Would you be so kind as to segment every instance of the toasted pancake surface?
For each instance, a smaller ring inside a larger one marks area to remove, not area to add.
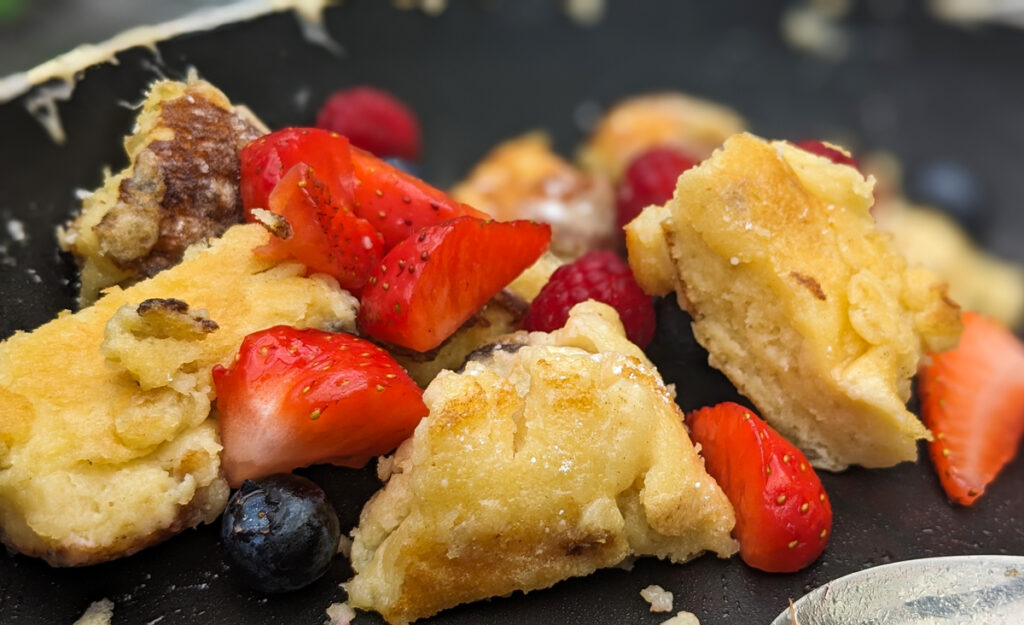
[[[929,271],[908,266],[887,235],[878,231],[870,214],[872,184],[851,167],[836,164],[783,142],[769,143],[745,133],[732,138],[706,162],[680,177],[674,199],[663,207],[651,207],[627,227],[630,263],[645,289],[655,294],[675,290],[680,304],[694,317],[694,335],[709,352],[711,364],[722,370],[776,428],[805,451],[816,466],[837,470],[853,464],[880,468],[916,458],[916,440],[927,436],[927,431],[905,407],[910,391],[909,383],[924,352],[944,350],[955,344],[960,328],[958,306],[946,297],[945,288]]]
[[[81,267],[81,303],[91,303],[103,288],[115,284],[125,285],[152,275],[180,261],[187,246],[220,233],[243,219],[238,183],[240,149],[265,132],[257,120],[235,109],[224,94],[205,81],[194,79],[187,82],[164,80],[156,82],[148,91],[133,134],[125,139],[125,148],[131,164],[122,171],[106,178],[103,186],[84,199],[81,214],[59,233],[61,245],[74,254]]]
[[[737,550],[729,535],[735,520],[732,509],[688,439],[672,395],[639,350],[626,340],[614,311],[602,304],[587,303],[576,306],[566,328],[550,335],[533,333],[523,345],[493,351],[487,359],[468,363],[463,373],[441,372],[423,396],[431,413],[396,453],[394,475],[364,508],[351,553],[356,575],[347,586],[352,606],[378,611],[391,623],[406,623],[464,602],[547,587],[558,581],[618,564],[631,555],[652,555],[683,562],[708,549],[726,557]]]
[[[551,252],[562,258],[573,259],[596,247],[611,247],[615,240],[615,198],[610,184],[603,175],[581,171],[555,153],[550,146],[550,141],[543,133],[533,132],[508,140],[494,148],[451,192],[454,198],[485,212],[500,220],[531,219],[550,223],[553,230]]]
[[[633,96],[616,103],[599,122],[580,151],[579,160],[587,171],[600,172],[614,181],[620,180],[631,161],[644,152],[654,147],[673,147],[698,160],[703,159],[729,137],[744,130],[747,124],[736,112],[720,104],[676,92],[662,92]]]
[[[895,196],[874,212],[881,230],[892,233],[896,245],[909,261],[930,268],[948,282],[950,296],[967,310],[978,312],[997,319],[1008,327],[1015,328],[1024,323],[1024,267],[993,255],[976,246],[954,220],[938,211],[927,207],[911,205],[901,198]]]
[[[274,265],[251,252],[269,236],[257,225],[235,226],[208,247],[191,249],[182,263],[124,290],[114,286],[95,304],[75,314],[66,313],[31,333],[19,332],[0,345],[0,525],[4,542],[18,551],[43,558],[55,565],[88,564],[126,555],[220,514],[229,491],[220,474],[218,429],[210,415],[213,396],[211,367],[230,362],[245,334],[277,324],[341,329],[353,327],[355,300],[329,277],[303,277],[304,268],[297,264]]]

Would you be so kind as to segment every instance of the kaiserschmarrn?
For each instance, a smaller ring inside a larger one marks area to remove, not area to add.
[[[924,353],[942,351],[956,344],[960,330],[959,307],[946,296],[946,287],[928,270],[909,266],[888,235],[878,231],[870,214],[873,184],[852,167],[837,164],[784,142],[770,143],[747,133],[731,137],[709,160],[680,176],[674,198],[663,206],[649,207],[626,228],[630,264],[641,285],[652,294],[675,292],[680,305],[692,315],[694,336],[708,350],[710,363],[724,372],[741,392],[751,399],[769,422],[803,450],[816,466],[837,471],[852,464],[882,468],[917,458],[916,440],[928,437],[927,429],[904,406],[910,395],[910,382]]]
[[[84,198],[81,213],[59,232],[60,245],[75,256],[81,268],[80,302],[89,305],[107,286],[129,284],[178,263],[189,245],[224,232],[229,226],[243,221],[239,184],[239,153],[243,146],[267,131],[245,107],[234,107],[223,93],[205,81],[193,78],[186,82],[163,80],[153,83],[142,105],[133,134],[124,141],[130,165],[116,175],[107,175],[104,185]]]
[[[352,562],[356,575],[347,585],[350,605],[379,612],[391,624],[406,623],[465,602],[548,587],[561,580],[619,564],[631,556],[651,555],[681,562],[708,550],[727,557],[738,549],[730,534],[735,521],[732,508],[691,444],[671,392],[639,349],[627,340],[613,308],[589,301],[574,307],[566,327],[553,333],[523,333],[469,361],[462,372],[443,371],[424,392],[430,413],[397,451],[388,484],[368,502],[353,533]]]
[[[229,488],[220,473],[219,430],[210,410],[214,396],[211,367],[231,362],[245,334],[279,324],[340,330],[354,328],[355,299],[328,276],[304,276],[305,268],[295,262],[276,265],[252,253],[269,235],[258,225],[236,226],[208,245],[191,247],[182,263],[123,290],[113,286],[97,303],[74,314],[66,313],[30,333],[20,332],[0,344],[0,537],[9,547],[59,566],[91,564],[127,555],[199,523],[214,521],[226,503]]]

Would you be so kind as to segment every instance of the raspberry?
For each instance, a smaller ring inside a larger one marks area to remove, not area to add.
[[[628,167],[618,191],[617,204],[617,225],[620,229],[634,219],[645,207],[656,204],[661,205],[668,201],[673,195],[679,175],[698,163],[672,147],[659,147],[646,151],[634,159]]]
[[[368,151],[381,158],[398,157],[412,161],[419,159],[421,146],[421,134],[419,122],[414,112],[393,94],[383,90],[367,86],[359,86],[337,91],[330,95],[317,115],[316,126],[345,135],[353,145]]]
[[[797,147],[817,155],[825,157],[837,164],[848,165],[858,169],[858,163],[853,157],[846,154],[840,150],[830,146],[822,141],[812,140],[802,141],[796,143]]]
[[[613,252],[601,250],[589,252],[572,263],[559,267],[533,301],[523,323],[525,329],[533,331],[551,331],[562,327],[567,320],[570,308],[577,303],[590,299],[605,303],[616,309],[623,324],[628,338],[642,348],[646,347],[653,337],[655,328],[655,316],[652,298],[644,293],[637,283],[627,263]]]

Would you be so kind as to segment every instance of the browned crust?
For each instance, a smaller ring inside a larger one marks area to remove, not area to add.
[[[145,536],[124,537],[123,540],[89,549],[80,546],[62,545],[56,547],[39,542],[31,544],[16,544],[0,526],[0,541],[9,548],[28,556],[42,559],[53,567],[74,567],[92,565],[110,561],[128,556],[173,537],[183,531],[211,521],[219,515],[224,503],[218,495],[222,490],[217,483],[198,488],[190,503],[179,507],[178,515],[170,525]]]
[[[815,278],[792,270],[789,275],[813,294],[815,298],[822,301],[826,301],[826,296],[820,284]]]
[[[242,221],[242,208],[239,190],[239,151],[262,133],[232,110],[223,108],[202,95],[201,89],[190,87],[184,96],[162,103],[159,126],[161,134],[169,130],[174,134],[170,139],[152,141],[137,157],[132,175],[122,181],[119,188],[118,203],[94,228],[106,254],[117,267],[137,277],[148,277],[179,262],[186,248],[194,242],[222,234],[229,226]],[[145,224],[141,232],[125,235],[124,223]],[[127,235],[136,239],[126,246],[120,242]]]

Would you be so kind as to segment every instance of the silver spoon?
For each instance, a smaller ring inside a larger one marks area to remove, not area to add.
[[[770,625],[931,625],[948,624],[1021,625],[1024,621],[1024,556],[979,555],[942,557],[903,561],[862,570],[829,582],[807,594],[782,612]]]

